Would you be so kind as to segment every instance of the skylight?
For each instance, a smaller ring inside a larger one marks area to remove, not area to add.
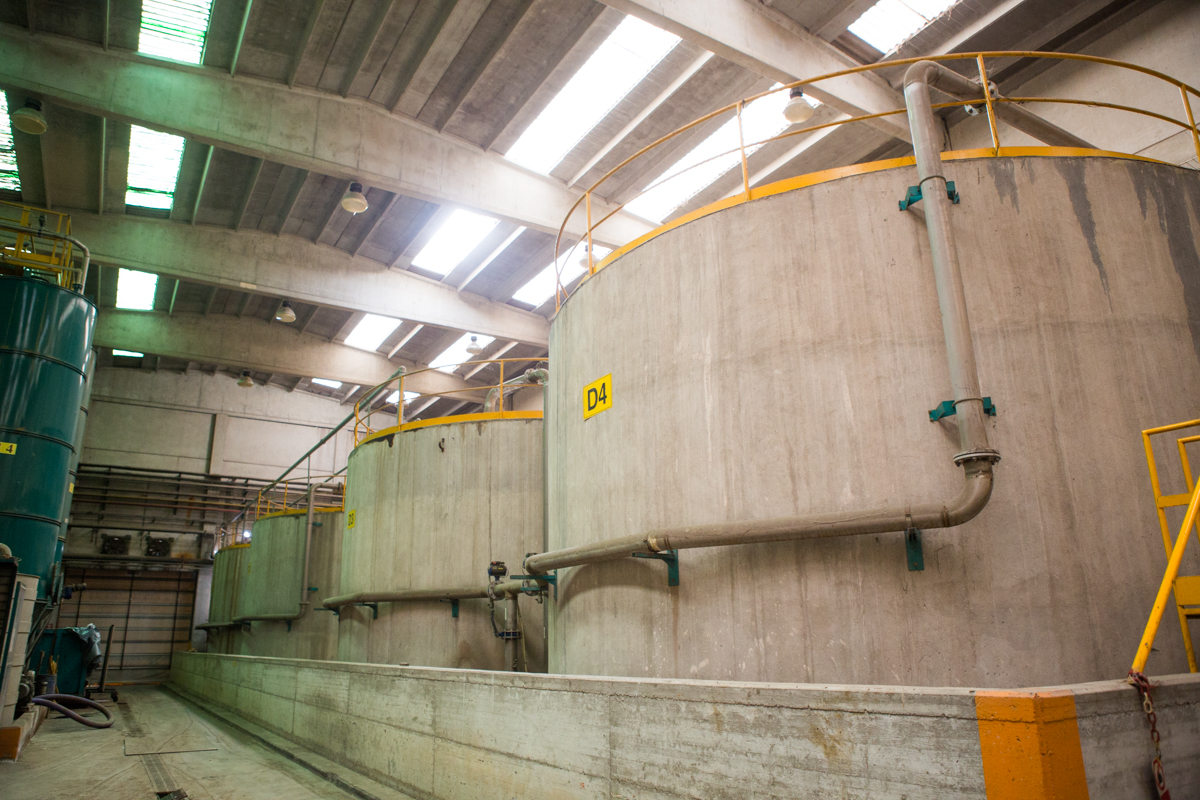
[[[133,351],[114,349],[112,352],[113,356],[120,357],[140,358],[144,357],[144,353]]]
[[[141,54],[193,64],[200,64],[203,56],[205,41],[213,0],[142,0],[142,13],[138,49]]]
[[[625,211],[659,223],[680,206],[740,163],[738,123],[734,116],[660,176],[655,186],[626,205]],[[742,116],[743,134],[748,157],[762,146],[754,144],[770,138],[782,132],[790,124],[783,115],[783,109],[788,100],[788,91],[778,91],[752,102],[744,108]]]
[[[149,311],[153,309],[158,278],[156,274],[120,268],[118,274],[116,306],[118,309],[139,310]]]
[[[498,225],[499,219],[478,214],[458,208],[448,218],[412,262],[413,266],[428,270],[443,276],[448,274]]]
[[[934,19],[955,4],[958,0],[880,0],[849,26],[849,31],[884,53],[888,53],[920,31]]]
[[[513,299],[537,307],[553,297],[556,290],[555,272],[557,267],[562,268],[561,281],[564,287],[587,271],[586,261],[580,259],[583,248],[579,247],[562,255],[557,261],[549,265],[523,286],[513,295]],[[594,245],[594,262],[597,263],[611,252],[611,249],[600,245]]]
[[[0,188],[19,192],[21,188],[15,152],[14,141],[8,111],[6,94],[0,89],[0,115],[4,119],[0,127]]]
[[[467,352],[467,348],[471,345],[471,336],[476,336],[479,347],[487,347],[495,338],[479,334],[466,333],[430,362],[430,366],[445,372],[453,372],[455,367],[470,360],[476,356]]]
[[[312,378],[311,382],[315,384],[333,389],[337,389],[342,386],[342,382],[333,380]]]
[[[399,400],[400,392],[399,390],[393,390],[390,395],[388,395],[385,402],[388,404],[394,404]],[[420,396],[418,392],[406,391],[404,393],[404,402],[407,403]]]
[[[602,120],[679,42],[679,38],[634,17],[628,15],[617,27],[522,134],[505,155],[510,161],[547,175],[578,142]]]
[[[400,320],[372,314],[367,314],[350,333],[345,340],[346,345],[369,351],[375,351],[401,323]]]
[[[126,205],[155,209],[171,209],[185,141],[180,137],[133,125],[131,129],[127,181]]]

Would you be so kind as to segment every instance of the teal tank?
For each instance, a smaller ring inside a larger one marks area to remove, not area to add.
[[[95,306],[82,295],[34,278],[0,276],[0,540],[20,559],[19,572],[39,577],[38,600],[55,602],[61,581],[62,531],[69,505],[72,464],[77,461],[77,433],[97,313]]]

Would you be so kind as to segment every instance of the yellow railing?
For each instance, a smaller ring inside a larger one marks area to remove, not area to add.
[[[1200,135],[1189,94],[1200,98],[1200,90],[1158,71],[1121,61],[1079,54],[1032,51],[994,51],[897,59],[838,71],[798,81],[746,98],[705,115],[661,137],[622,161],[594,182],[570,208],[560,227],[555,245],[556,281],[556,309],[562,304],[578,286],[628,249],[676,222],[618,248],[597,263],[593,246],[597,230],[634,200],[668,182],[717,160],[740,154],[742,191],[733,197],[688,214],[687,219],[754,199],[756,191],[751,188],[747,149],[758,148],[769,143],[844,125],[907,114],[905,107],[877,113],[859,115],[799,128],[755,142],[745,143],[742,115],[747,104],[766,96],[854,74],[909,65],[922,61],[974,61],[981,88],[979,99],[933,104],[934,109],[961,106],[983,106],[986,111],[992,147],[977,155],[1001,156],[1012,153],[1001,146],[995,106],[1004,103],[1037,103],[1078,105],[1129,112],[1170,123],[1190,132],[1197,155],[1200,160]],[[1001,59],[1031,59],[1040,58],[1095,63],[1145,74],[1176,88],[1180,95],[1184,121],[1142,108],[1095,100],[1051,97],[1002,97],[981,90],[988,84],[987,60]],[[593,218],[593,198],[604,199],[598,189],[646,154],[692,129],[725,114],[732,114],[738,121],[739,147],[721,153],[652,184],[619,204],[598,220]],[[567,226],[582,205],[585,216],[584,233],[568,252],[573,258],[575,249],[586,243],[587,272],[569,287],[562,284],[562,243]],[[898,158],[892,166],[903,165]]]
[[[1154,454],[1152,436],[1200,426],[1200,419],[1144,430],[1142,434],[1159,523],[1168,560],[1167,568],[1160,586],[1131,670],[1138,673],[1143,672],[1170,596],[1173,590],[1190,672],[1199,672],[1188,624],[1189,617],[1200,617],[1200,576],[1179,576],[1179,570],[1193,528],[1200,536],[1200,529],[1197,525],[1197,514],[1200,509],[1200,492],[1197,492],[1186,447],[1189,443],[1200,441],[1200,435],[1186,436],[1177,439],[1177,446],[1187,489],[1186,493],[1163,494]],[[1166,510],[1173,507],[1187,507],[1178,535],[1173,540]]]
[[[255,519],[278,513],[294,511],[306,508],[307,488],[315,481],[334,476],[318,475],[307,476],[282,480],[269,492],[259,491],[255,503]],[[338,506],[328,505],[329,497],[324,496],[331,493],[323,493],[321,500],[328,504],[320,507],[322,511],[334,510]],[[302,486],[297,490],[290,489],[292,483]],[[342,493],[335,490],[333,499],[338,499]]]
[[[70,215],[23,204],[0,201],[0,267],[16,268],[39,275],[65,288],[72,288],[83,283],[83,274],[81,269],[73,265],[74,247],[69,241],[39,235],[21,229],[29,229],[67,236],[71,234]]]
[[[406,373],[377,385],[363,395],[372,398],[368,408],[363,408],[361,400],[355,403],[354,440],[355,446],[379,431],[394,427],[398,428],[404,424],[405,394],[405,382],[421,374],[442,371],[447,368],[452,371],[462,366],[469,366],[480,369],[490,364],[499,364],[499,378],[496,384],[472,386],[435,392],[420,392],[411,402],[449,397],[462,397],[467,400],[485,404],[484,412],[488,412],[487,401],[498,399],[497,418],[528,416],[522,412],[507,412],[503,410],[503,394],[506,389],[516,389],[539,384],[523,384],[505,383],[508,379],[519,378],[523,373],[512,369],[514,364],[535,364],[546,360],[537,358],[497,359],[475,360],[437,368],[431,367]],[[394,384],[398,393],[395,403],[387,402],[388,392]],[[388,424],[381,426],[373,426],[372,421],[382,416]],[[506,380],[506,367],[509,375]]]

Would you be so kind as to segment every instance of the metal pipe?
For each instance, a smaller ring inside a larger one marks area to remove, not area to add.
[[[390,591],[366,591],[326,599],[323,603],[323,608],[334,609],[349,605],[365,603],[476,599],[493,599],[502,595],[518,594],[527,589],[547,586],[544,582],[533,580],[512,580],[480,586],[434,589],[413,589]]]
[[[1000,455],[989,447],[961,273],[948,214],[950,205],[941,169],[940,136],[930,102],[928,78],[936,73],[923,62],[913,65],[905,75],[905,96],[926,213],[927,229],[947,351],[961,451],[953,460],[964,469],[964,485],[956,497],[947,503],[933,503],[867,510],[661,529],[528,557],[524,563],[525,572],[538,576],[562,568],[622,558],[638,553],[730,545],[784,541],[952,527],[965,523],[976,516],[988,502],[993,484],[992,465]]]
[[[905,82],[906,101],[908,100],[907,87],[913,82],[918,82],[942,92],[956,99],[975,103],[984,102],[985,98],[982,85],[938,63],[930,61],[921,61],[911,66],[906,73]],[[996,116],[1013,127],[1051,146],[1093,149],[1094,145],[1051,123],[1015,103],[997,103],[995,109]],[[994,84],[989,83],[990,96],[993,100],[1002,98]],[[912,123],[912,108],[909,102],[910,127]]]
[[[510,593],[505,596],[504,605],[505,610],[504,639],[504,662],[508,671],[518,672],[517,653],[517,644],[521,635],[517,626],[517,613],[518,593]]]
[[[502,400],[502,388],[521,384],[544,385],[549,381],[549,371],[545,368],[540,369],[528,369],[523,374],[506,381],[500,386],[495,386],[490,389],[485,399],[484,412],[498,411]]]

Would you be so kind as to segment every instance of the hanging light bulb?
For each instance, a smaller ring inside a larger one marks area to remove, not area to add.
[[[470,339],[470,343],[466,349],[467,353],[473,355],[480,355],[483,351],[483,347],[478,344],[478,338],[476,335],[472,335]]]
[[[790,123],[802,123],[807,121],[814,115],[814,109],[804,97],[802,89],[794,86],[789,93],[789,99],[783,110],[783,114]]]
[[[42,103],[38,100],[31,98],[27,98],[24,107],[12,112],[10,118],[13,126],[22,131],[34,135],[43,135],[48,129],[46,120],[42,112]]]
[[[249,370],[243,370],[241,376],[237,382],[237,386],[245,388],[251,388],[255,386]]]
[[[363,191],[362,183],[352,182],[348,190],[343,196],[341,200],[341,207],[352,214],[356,214],[364,212],[370,207]]]
[[[291,305],[290,301],[285,300],[275,316],[275,320],[284,323],[289,324],[296,321],[296,315]]]

